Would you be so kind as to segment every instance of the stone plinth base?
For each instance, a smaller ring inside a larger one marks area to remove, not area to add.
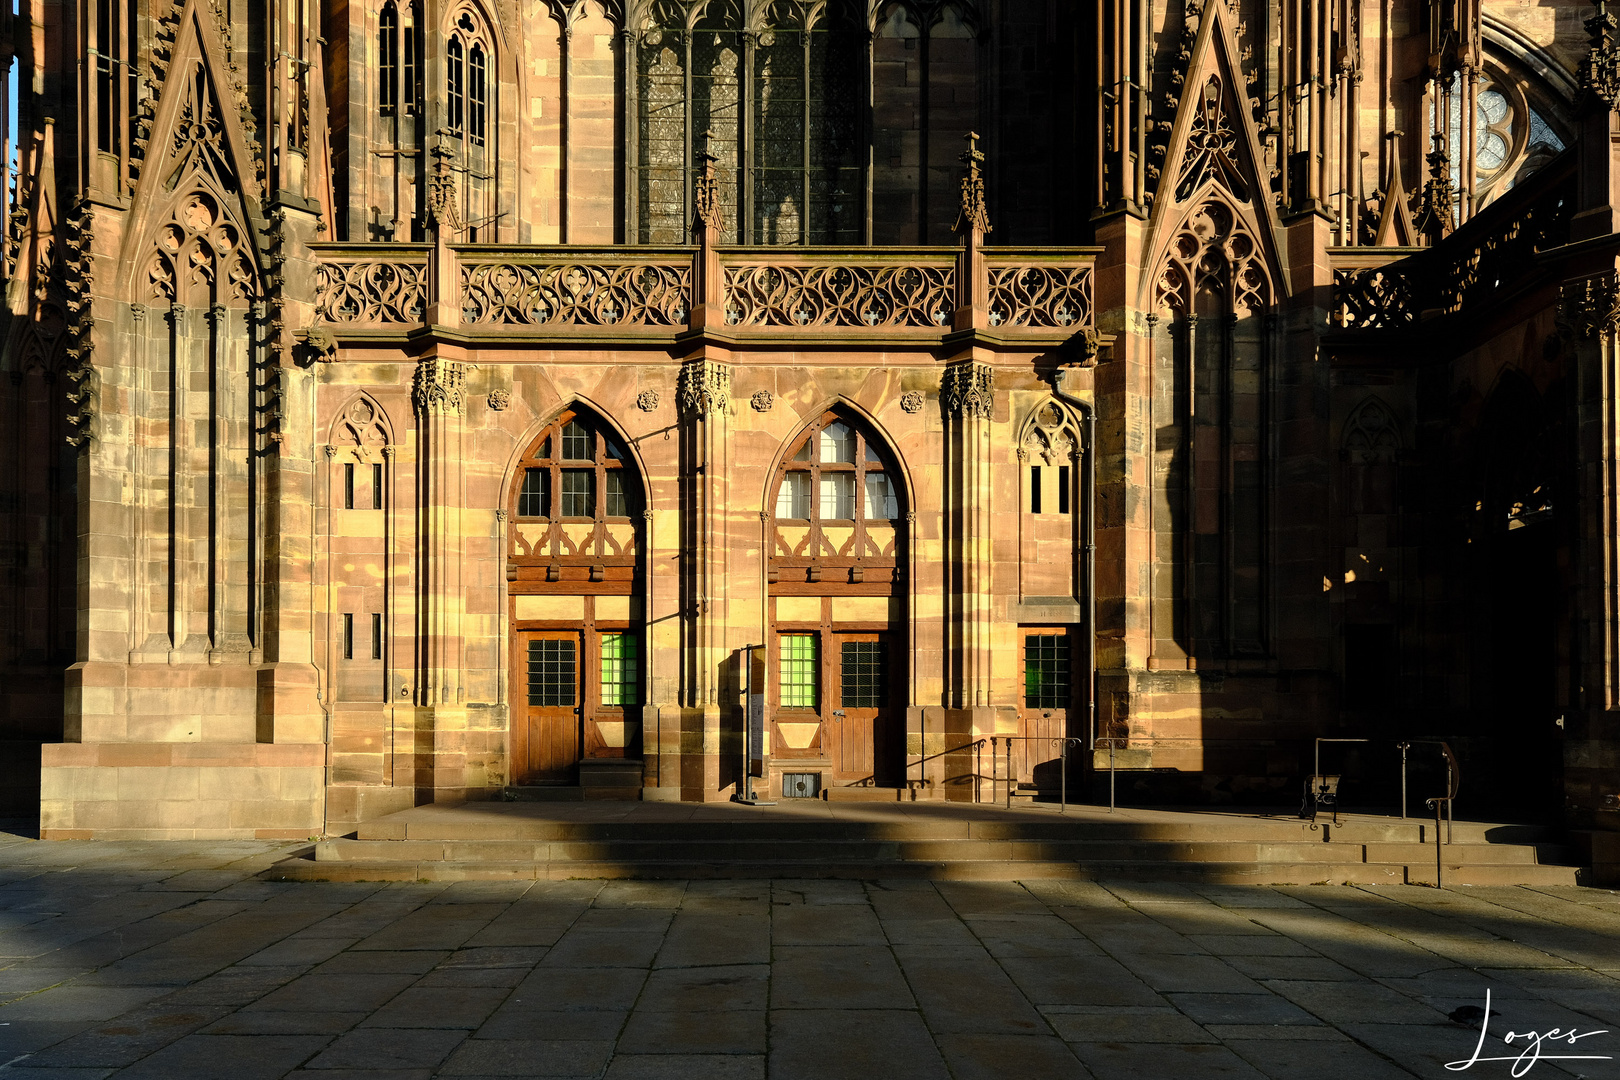
[[[210,743],[52,743],[41,747],[41,839],[150,839],[303,838],[322,832],[325,747],[317,744]]]
[[[642,796],[643,772],[643,762],[639,760],[621,759],[585,759],[580,762],[580,787],[584,800],[639,800]]]
[[[358,786],[337,785],[326,788],[326,821],[325,832],[329,835],[342,836],[353,832],[362,823],[419,805],[415,788],[402,787]]]

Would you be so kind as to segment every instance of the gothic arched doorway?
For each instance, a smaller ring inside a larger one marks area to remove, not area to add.
[[[509,486],[507,501],[512,707],[510,782],[517,784],[575,782],[581,760],[639,757],[644,664],[645,496],[641,478],[621,439],[605,421],[580,406],[570,406],[545,425],[530,444]]]
[[[900,785],[904,781],[906,688],[904,575],[907,516],[902,478],[895,456],[861,421],[839,409],[812,420],[792,441],[771,482],[768,573],[771,624],[768,651],[773,767],[782,773],[820,778],[808,782],[808,789]]]

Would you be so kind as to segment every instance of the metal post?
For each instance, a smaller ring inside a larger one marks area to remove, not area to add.
[[[1442,873],[1442,852],[1440,836],[1441,800],[1435,800],[1434,804],[1435,812],[1436,875],[1436,888],[1443,888]]]
[[[1060,814],[1066,813],[1066,782],[1068,762],[1067,756],[1069,741],[1063,738],[1060,742]]]
[[[1448,846],[1452,841],[1452,826],[1453,816],[1451,804],[1451,798],[1454,793],[1451,755],[1446,754],[1446,778],[1447,796],[1445,808],[1446,812],[1446,837],[1445,842]]]
[[[1111,814],[1115,811],[1115,738],[1109,737],[1109,756],[1110,799],[1109,808]]]
[[[1013,787],[1012,765],[1011,754],[1012,737],[1006,737],[1005,764],[1005,807],[1010,810],[1010,804]]]
[[[1400,775],[1401,819],[1405,820],[1408,815],[1407,782],[1407,754],[1410,743],[1402,740],[1399,744],[1401,758]]]

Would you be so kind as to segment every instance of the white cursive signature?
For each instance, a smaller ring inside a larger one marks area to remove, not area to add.
[[[1482,1057],[1491,1010],[1491,992],[1487,987],[1485,1013],[1481,1020],[1479,1038],[1471,1058],[1445,1063],[1445,1069],[1452,1071],[1465,1071],[1478,1062],[1510,1061],[1514,1063],[1510,1071],[1511,1076],[1517,1078],[1525,1076],[1538,1061],[1613,1060],[1609,1055],[1564,1055],[1542,1054],[1542,1042],[1566,1042],[1573,1047],[1580,1039],[1607,1033],[1607,1028],[1583,1033],[1572,1028],[1567,1031],[1555,1027],[1544,1033],[1532,1032],[1517,1033],[1510,1030],[1502,1040],[1510,1046],[1516,1038],[1528,1041],[1523,1051],[1517,1055]]]

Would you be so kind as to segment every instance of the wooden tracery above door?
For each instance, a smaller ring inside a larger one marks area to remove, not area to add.
[[[520,462],[508,495],[509,534],[508,568],[513,593],[634,593],[639,548],[644,534],[642,482],[620,441],[600,419],[582,410],[565,410],[538,435]]]
[[[768,572],[772,592],[779,595],[847,593],[889,595],[902,576],[906,516],[900,472],[891,455],[855,421],[839,412],[828,412],[811,423],[799,436],[775,476],[771,489],[772,539]]]

